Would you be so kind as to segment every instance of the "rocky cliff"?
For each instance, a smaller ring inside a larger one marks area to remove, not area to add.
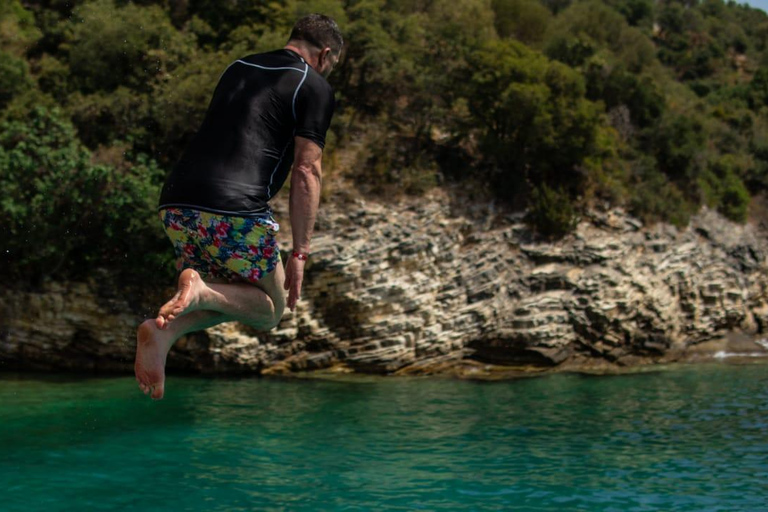
[[[207,372],[244,372],[277,373],[324,369],[380,373],[510,374],[554,368],[578,369],[603,368],[704,357],[727,351],[762,355],[768,351],[756,342],[768,329],[768,244],[760,227],[733,224],[711,211],[702,211],[684,231],[663,224],[647,227],[618,210],[591,214],[582,220],[574,234],[553,244],[534,239],[519,215],[496,213],[487,207],[473,210],[460,206],[444,192],[434,192],[429,198],[395,205],[359,200],[340,201],[323,207],[318,223],[301,303],[295,312],[286,315],[277,330],[260,334],[237,324],[225,324],[179,340],[170,353],[167,367]],[[134,332],[142,317],[96,274],[89,283],[47,283],[42,289],[22,291],[7,289],[0,293],[0,368],[78,368],[131,371],[135,347]],[[285,229],[280,233],[283,247],[291,246]],[[284,228],[288,216],[278,209]]]

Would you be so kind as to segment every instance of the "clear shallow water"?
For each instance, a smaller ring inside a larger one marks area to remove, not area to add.
[[[153,403],[138,390],[132,377],[109,378],[0,374],[0,511],[117,510],[229,511],[326,510],[351,511],[394,510],[477,511],[493,510],[554,511],[755,511],[768,510],[768,366],[703,365],[643,374],[609,377],[562,375],[503,382],[483,383],[437,379],[362,379],[351,382],[310,380],[212,379],[169,376],[166,399]]]

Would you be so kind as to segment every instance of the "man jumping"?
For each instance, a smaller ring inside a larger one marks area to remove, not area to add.
[[[155,399],[163,398],[166,355],[176,340],[185,334],[234,320],[266,331],[277,325],[286,306],[293,310],[300,296],[303,275],[319,201],[322,153],[334,106],[333,92],[326,79],[339,59],[344,41],[335,22],[326,16],[315,14],[298,20],[284,49],[246,56],[231,63],[221,76],[201,126],[167,179],[160,196],[159,215],[176,252],[179,274],[176,294],[160,308],[157,318],[144,321],[138,329],[135,374],[141,390]],[[285,182],[293,163],[289,203],[294,248],[284,270],[275,238],[279,227],[268,204]]]

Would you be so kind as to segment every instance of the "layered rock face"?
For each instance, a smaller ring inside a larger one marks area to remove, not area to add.
[[[445,195],[436,194],[427,201],[395,206],[358,200],[323,207],[319,218],[301,300],[295,312],[286,315],[277,330],[260,334],[238,324],[226,324],[180,339],[169,354],[168,367],[209,372],[249,372],[276,373],[327,368],[376,373],[471,373],[490,368],[576,368],[602,362],[619,365],[675,360],[733,332],[759,336],[768,329],[768,244],[758,228],[733,224],[711,211],[702,211],[684,231],[662,224],[647,228],[621,212],[595,213],[582,220],[574,234],[553,244],[535,240],[519,216],[455,212],[455,204]],[[5,367],[81,367],[131,370],[135,347],[134,332],[141,318],[114,296],[105,302],[88,284],[55,284],[35,293],[2,292],[0,355]],[[767,352],[757,344],[748,344],[748,352]],[[290,247],[290,237],[282,233],[282,247]]]

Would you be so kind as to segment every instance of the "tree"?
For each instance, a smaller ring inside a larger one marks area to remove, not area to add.
[[[580,74],[560,63],[552,62],[515,41],[490,42],[482,49],[472,55],[472,65],[475,71],[468,85],[467,99],[470,112],[479,128],[482,154],[493,163],[500,192],[506,194],[521,193],[521,181],[562,185],[571,190],[577,190],[580,177],[577,166],[593,149],[596,127],[599,122],[599,107],[584,98],[585,86]]]
[[[158,6],[143,7],[130,3],[118,8],[113,0],[95,0],[77,7],[72,16],[78,21],[68,42],[69,50],[68,60],[75,86],[81,91],[87,93],[98,91],[111,92],[121,86],[140,92],[148,92],[156,81],[162,80],[177,67],[188,59],[194,43],[192,37],[181,33],[173,27],[167,14]]]
[[[495,15],[495,27],[500,37],[511,37],[528,44],[540,43],[544,38],[548,24],[552,18],[550,11],[537,0],[493,0],[492,5]]]
[[[140,155],[135,162],[116,166],[92,163],[91,154],[77,140],[73,126],[62,116],[60,111],[36,107],[26,119],[0,123],[0,186],[4,192],[0,205],[0,219],[5,231],[2,272],[13,279],[36,280],[51,276],[74,278],[87,274],[96,266],[118,267],[124,274],[138,279],[167,269],[169,256],[155,210],[159,182],[163,173],[149,160]]]

